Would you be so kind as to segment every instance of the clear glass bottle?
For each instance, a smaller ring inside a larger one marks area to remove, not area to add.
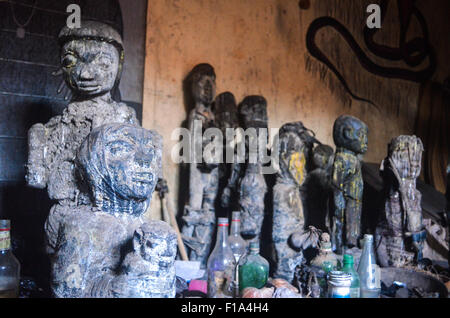
[[[0,220],[0,298],[17,298],[19,294],[20,272],[20,263],[13,254],[11,250],[10,235],[10,220]]]
[[[343,264],[342,271],[351,275],[352,279],[351,281],[350,292],[350,298],[360,298],[360,283],[359,276],[357,272],[354,267],[354,262],[353,255],[345,254],[343,257]]]
[[[232,283],[234,278],[235,260],[233,253],[228,243],[228,231],[229,223],[227,218],[218,218],[218,227],[216,244],[208,259],[207,265],[208,281],[208,298],[231,298],[233,295]]]
[[[380,270],[376,262],[373,244],[373,236],[368,234],[364,235],[364,245],[363,250],[357,271],[359,275],[360,283],[360,298],[379,298],[381,290],[380,274]]]
[[[240,257],[244,254],[244,257],[247,252],[247,244],[245,240],[241,237],[240,232],[240,212],[236,211],[232,212],[231,231],[230,235],[228,238],[228,242],[235,258],[236,262],[238,262]]]
[[[241,293],[245,288],[249,287],[262,288],[267,283],[269,272],[269,264],[266,259],[259,255],[259,251],[260,251],[258,242],[250,242],[250,249],[249,253],[242,262],[242,265],[239,266],[239,289]]]

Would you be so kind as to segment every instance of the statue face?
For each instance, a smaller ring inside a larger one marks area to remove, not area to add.
[[[103,42],[92,40],[74,40],[64,44],[61,55],[61,63],[65,80],[68,85],[77,95],[84,96],[93,96],[102,95],[112,90],[115,84],[118,73],[120,61],[119,53],[113,45]]]
[[[145,130],[127,126],[123,126],[118,129],[112,131],[106,136],[105,147],[105,162],[110,178],[112,187],[122,198],[144,200],[151,196],[156,185],[159,169],[156,152],[150,132]]]
[[[281,168],[286,170],[290,176],[298,185],[302,185],[304,182],[307,174],[306,167],[306,161],[305,148],[304,144],[298,135],[290,132],[286,134],[281,137],[281,158],[282,162],[280,163],[282,167]]]
[[[361,154],[366,154],[368,147],[368,129],[365,125],[353,122],[353,123],[344,129],[344,136],[345,140],[346,148],[356,153]]]
[[[192,86],[192,90],[193,96],[196,102],[199,102],[205,104],[212,104],[215,94],[216,85],[215,84],[215,78],[212,76],[205,75],[201,75],[194,79]]]

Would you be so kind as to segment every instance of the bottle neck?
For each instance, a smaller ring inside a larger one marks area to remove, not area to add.
[[[230,235],[233,236],[240,236],[240,220],[238,219],[233,219],[231,225],[231,231]]]
[[[228,224],[223,224],[219,223],[218,225],[217,238],[216,247],[220,246],[222,247],[226,247],[228,244],[228,239],[227,241],[228,233]]]
[[[250,248],[249,254],[252,255],[259,255],[260,250],[255,248]]]
[[[11,247],[10,238],[10,230],[5,228],[1,229],[0,227],[0,252],[7,251],[9,251]]]

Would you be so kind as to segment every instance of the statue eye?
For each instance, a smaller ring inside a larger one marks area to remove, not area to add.
[[[74,66],[77,62],[77,58],[74,55],[70,54],[66,54],[62,60],[61,63],[64,68],[70,68]]]
[[[109,150],[113,155],[117,155],[123,153],[127,153],[131,151],[132,150],[132,146],[129,144],[125,142],[121,141],[116,141],[118,142],[113,142],[109,144]]]

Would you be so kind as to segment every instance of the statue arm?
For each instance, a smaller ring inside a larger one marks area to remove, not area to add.
[[[26,180],[28,185],[35,188],[43,189],[47,185],[48,177],[48,171],[45,165],[45,159],[47,147],[46,142],[46,129],[44,125],[39,122],[31,127],[28,133],[28,146],[29,154],[28,158]]]

